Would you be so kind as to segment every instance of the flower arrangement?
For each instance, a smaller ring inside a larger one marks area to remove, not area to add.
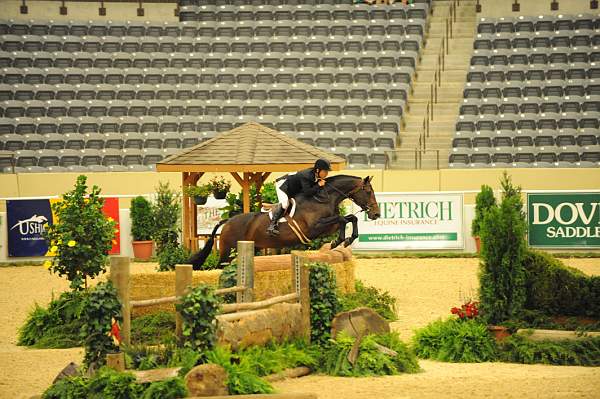
[[[204,185],[199,185],[201,186],[193,185],[185,186],[183,189],[184,194],[185,194],[190,197],[207,197],[211,193],[211,189],[210,185],[206,184]]]
[[[217,199],[224,199],[232,184],[221,176],[217,176],[210,180],[208,184],[209,188]]]
[[[461,308],[454,307],[451,309],[451,313],[457,315],[462,320],[472,319],[476,318],[479,314],[479,302],[475,301],[470,301],[470,300],[459,307]]]

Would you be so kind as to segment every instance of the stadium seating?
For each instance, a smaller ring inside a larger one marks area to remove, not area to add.
[[[429,8],[428,1],[386,6],[353,5],[351,1],[333,1],[329,4],[291,0],[287,1],[217,2],[181,2],[180,23],[161,24],[107,21],[0,21],[0,149],[17,151],[17,171],[112,170],[145,170],[174,150],[191,146],[250,120],[254,120],[346,157],[350,167],[383,167],[386,163],[385,151],[395,147],[421,47]],[[135,151],[127,155],[113,152]]]
[[[599,15],[573,15],[506,18],[481,18],[477,28],[478,33],[474,41],[474,49],[465,87],[450,158],[450,167],[600,167],[600,77],[600,69],[597,64],[600,60],[600,20]]]

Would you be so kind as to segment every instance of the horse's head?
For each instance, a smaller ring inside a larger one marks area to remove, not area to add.
[[[358,185],[350,192],[349,197],[359,206],[366,211],[369,219],[374,220],[380,218],[380,212],[379,208],[372,185],[371,186],[372,177],[367,177],[362,179]]]

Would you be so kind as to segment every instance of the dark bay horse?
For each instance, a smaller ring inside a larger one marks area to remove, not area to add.
[[[342,243],[347,247],[358,237],[357,218],[354,214],[344,216],[338,215],[338,206],[346,198],[350,199],[366,212],[369,219],[374,220],[380,216],[379,209],[369,177],[363,178],[345,175],[338,175],[327,178],[325,186],[318,197],[307,197],[300,195],[296,197],[296,209],[293,217],[305,235],[311,240],[326,235],[333,234],[337,229],[340,235],[332,244],[332,248]],[[269,213],[252,212],[244,214],[239,214],[229,219],[220,221],[214,228],[210,237],[203,249],[192,256],[190,260],[195,270],[199,269],[210,253],[214,244],[214,238],[219,227],[223,225],[219,242],[219,264],[229,261],[230,251],[235,249],[238,241],[243,240],[254,241],[256,249],[273,248],[284,248],[299,244],[300,240],[286,222],[279,225],[280,235],[275,237],[268,235],[266,231],[270,221]],[[345,238],[345,227],[347,223],[352,223],[353,231],[351,237]]]

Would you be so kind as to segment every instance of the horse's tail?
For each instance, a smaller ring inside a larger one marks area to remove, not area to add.
[[[202,265],[211,253],[214,243],[215,236],[217,231],[219,227],[228,221],[228,219],[224,219],[219,222],[214,228],[209,239],[208,240],[200,251],[193,255],[191,257],[189,261],[193,266],[193,270],[199,270]]]

